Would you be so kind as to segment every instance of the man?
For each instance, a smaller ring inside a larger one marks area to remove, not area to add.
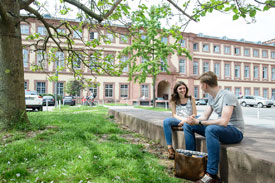
[[[186,145],[186,150],[196,150],[195,138],[194,133],[197,133],[206,137],[206,143],[208,155],[207,169],[206,172],[207,172],[201,180],[197,181],[197,183],[217,183],[222,182],[217,175],[218,174],[218,170],[220,150],[220,142],[224,144],[230,144],[239,143],[243,138],[244,122],[241,107],[237,99],[233,93],[229,91],[220,89],[218,85],[217,76],[212,72],[210,71],[203,74],[199,77],[200,81],[201,88],[204,92],[209,94],[208,105],[203,115],[197,119],[193,117],[189,117],[187,122],[184,126],[184,133]],[[209,120],[209,118],[214,110],[218,115],[218,119]]]

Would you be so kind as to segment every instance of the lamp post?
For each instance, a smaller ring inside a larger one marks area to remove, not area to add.
[[[59,61],[60,57],[59,56],[57,62],[56,60],[56,65],[55,70],[56,68],[56,74],[55,89],[55,105],[57,108],[58,104],[58,73]]]

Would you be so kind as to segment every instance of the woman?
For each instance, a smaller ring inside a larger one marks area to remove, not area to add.
[[[186,121],[189,116],[196,116],[197,114],[196,106],[194,97],[189,96],[188,93],[188,89],[187,85],[183,82],[182,81],[178,81],[175,85],[173,90],[173,94],[170,96],[172,97],[170,101],[172,112],[172,118],[168,118],[164,120],[163,127],[166,141],[168,148],[168,154],[169,152],[168,158],[173,160],[175,156],[175,152],[172,146],[172,126],[177,126],[182,127]]]

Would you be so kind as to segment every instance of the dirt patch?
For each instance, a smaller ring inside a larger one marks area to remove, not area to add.
[[[128,126],[124,125],[113,119],[110,120],[112,120],[120,126],[118,127],[122,129],[131,133],[120,135],[120,136],[125,139],[129,142],[133,144],[140,144],[144,146],[145,147],[144,151],[148,152],[155,155],[159,160],[159,163],[165,167],[167,172],[170,176],[174,176],[174,160],[169,160],[168,157],[168,151],[166,147],[164,147],[157,142],[156,142],[137,133],[129,128]],[[185,183],[191,183],[191,181],[180,179]]]

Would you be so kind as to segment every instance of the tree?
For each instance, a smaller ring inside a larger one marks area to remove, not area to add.
[[[53,25],[47,22],[43,16],[39,13],[43,6],[38,0],[1,0],[0,3],[0,84],[0,129],[7,128],[14,126],[12,124],[25,123],[29,121],[26,112],[25,106],[24,83],[24,76],[21,34],[20,29],[20,22],[25,21],[26,23],[29,18],[34,18],[40,21],[45,27],[47,31],[47,35],[43,38],[38,34],[30,35],[29,38],[37,41],[35,46],[38,50],[47,51],[47,44],[50,40],[54,42],[59,50],[63,51],[65,50],[69,52],[69,55],[75,55],[73,47],[73,41],[71,36],[76,29],[80,31],[84,21],[80,21],[79,26],[71,26],[67,21],[62,21],[57,25]],[[128,6],[120,0],[89,1],[87,6],[78,1],[70,0],[62,0],[63,8],[59,11],[64,14],[69,11],[68,4],[76,7],[82,10],[82,14],[78,15],[88,18],[91,22],[99,24],[108,18],[112,20],[116,20],[122,16],[122,12],[128,12]],[[69,34],[65,34],[57,30],[64,25],[69,30]],[[95,42],[84,43],[94,48],[99,43]],[[62,41],[61,38],[65,39],[67,43],[66,47],[61,46]],[[20,14],[20,10],[25,10],[27,15]],[[73,59],[67,59],[71,64]]]
[[[121,55],[130,55],[130,58],[125,62],[120,65],[123,67],[129,66],[129,80],[139,81],[139,83],[145,82],[147,77],[151,75],[153,79],[152,85],[153,87],[153,107],[155,107],[155,88],[157,75],[161,72],[165,72],[169,73],[169,69],[167,61],[168,56],[172,54],[185,55],[191,59],[191,57],[186,49],[182,47],[181,42],[183,37],[180,31],[180,27],[173,26],[169,29],[164,28],[161,24],[161,20],[166,18],[171,12],[171,10],[167,5],[161,6],[152,6],[149,10],[145,5],[141,6],[139,11],[133,12],[132,17],[132,24],[130,30],[130,32],[133,37],[132,44],[124,49]],[[142,58],[143,62],[139,64],[139,58]],[[173,39],[168,44],[168,38]]]
[[[72,80],[74,81],[69,81],[66,85],[66,89],[65,87],[66,93],[67,93],[72,96],[76,96],[80,94],[80,91],[84,88],[81,82],[77,80]]]

